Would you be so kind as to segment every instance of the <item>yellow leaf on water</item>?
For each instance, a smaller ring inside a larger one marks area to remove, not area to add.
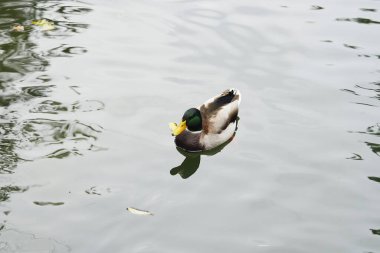
[[[45,19],[40,19],[42,20],[33,20],[32,23],[34,25],[41,27],[42,30],[45,31],[51,30],[55,28],[54,23],[49,21]]]
[[[49,21],[45,19],[40,19],[42,20],[34,20],[33,19],[32,24],[39,26],[41,26],[51,23],[50,21],[49,23]]]
[[[127,210],[133,214],[138,215],[142,215],[146,216],[148,215],[152,215],[154,214],[148,211],[137,209],[132,207],[128,207]]]

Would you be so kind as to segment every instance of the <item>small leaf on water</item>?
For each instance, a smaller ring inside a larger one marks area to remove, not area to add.
[[[24,26],[23,26],[19,24],[15,24],[13,25],[11,30],[15,32],[23,32],[24,30]]]
[[[148,211],[138,209],[131,207],[129,207],[125,210],[127,210],[133,214],[138,215],[144,215],[144,216],[148,215],[152,215],[154,214]]]
[[[55,28],[54,23],[49,21],[45,19],[40,19],[42,20],[33,20],[32,23],[33,25],[40,26],[43,31],[53,30]]]

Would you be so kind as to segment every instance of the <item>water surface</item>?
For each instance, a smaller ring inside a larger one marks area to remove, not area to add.
[[[378,1],[253,1],[61,1],[6,1],[0,3],[0,228],[0,252],[196,252],[380,252],[380,209],[378,193],[380,189],[380,127],[379,8]],[[214,154],[186,157],[175,148],[167,123],[179,120],[186,109],[196,106],[229,87],[237,87],[242,93],[239,128],[233,141]],[[55,30],[42,31],[30,23],[33,19],[47,18],[55,24]],[[127,211],[129,206],[155,215],[137,215]],[[25,32],[11,32],[14,23],[25,25]]]

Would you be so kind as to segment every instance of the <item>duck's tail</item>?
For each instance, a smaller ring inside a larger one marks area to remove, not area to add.
[[[222,92],[222,94],[221,94],[214,99],[215,107],[221,107],[237,100],[239,105],[241,100],[241,95],[239,90],[234,88],[230,88]]]

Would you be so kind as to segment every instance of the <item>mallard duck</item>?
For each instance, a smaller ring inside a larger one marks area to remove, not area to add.
[[[196,108],[190,108],[185,112],[179,125],[175,123],[170,123],[169,126],[172,131],[172,135],[175,136],[175,144],[182,149],[193,152],[209,150],[214,148],[224,143],[232,138],[237,128],[238,114],[239,105],[241,100],[241,93],[236,89],[227,89],[219,95],[208,100],[203,104]]]

